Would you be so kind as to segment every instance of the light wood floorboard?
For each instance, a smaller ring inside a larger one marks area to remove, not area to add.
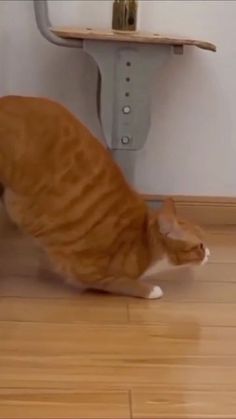
[[[158,282],[166,293],[161,301],[148,301],[101,294],[82,293],[66,285],[53,273],[44,255],[29,238],[25,237],[2,216],[0,223],[0,418],[71,418],[112,419],[116,418],[151,419],[205,419],[209,418],[236,419],[236,228],[211,228],[207,238],[213,255],[208,266],[192,271],[180,271],[176,274],[164,275]]]

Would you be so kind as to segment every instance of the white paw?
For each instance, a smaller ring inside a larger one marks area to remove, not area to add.
[[[150,293],[147,298],[150,299],[157,299],[162,297],[163,296],[163,292],[161,288],[158,286],[154,286],[151,292]]]
[[[206,248],[205,250],[205,254],[208,258],[210,256],[210,252],[209,248]]]
[[[205,256],[201,263],[201,265],[205,265],[208,261],[210,255],[210,251],[207,247],[205,250]]]

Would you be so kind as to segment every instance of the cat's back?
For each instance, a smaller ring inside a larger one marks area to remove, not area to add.
[[[17,96],[5,96],[0,99],[0,153],[8,166],[13,166],[14,173],[19,172],[19,176],[15,176],[17,181],[30,176],[32,180],[31,184],[35,182],[44,180],[49,186],[49,182],[53,189],[67,187],[84,183],[88,186],[81,189],[87,191],[91,187],[95,189],[105,188],[107,193],[113,190],[121,189],[127,200],[137,199],[137,195],[126,181],[120,169],[112,158],[111,154],[104,146],[89,130],[85,125],[63,106],[55,101],[44,98]]]
[[[109,157],[107,151],[103,146],[78,119],[63,106],[55,101],[44,98],[17,96],[5,96],[0,99],[0,152],[7,154],[8,149],[11,150],[13,159],[15,154],[24,156],[25,164],[33,160],[37,162],[39,165],[43,164],[45,175],[53,169],[55,173],[60,165],[62,171],[67,165],[71,165],[75,159],[80,160],[80,165],[76,168],[83,167],[92,168],[94,163],[102,159],[109,165]]]
[[[39,153],[38,156],[45,151],[44,146],[47,148],[50,144],[52,145],[50,158],[53,158],[53,154],[61,145],[65,147],[65,155],[71,152],[73,147],[73,152],[79,149],[85,154],[93,155],[95,152],[97,156],[108,158],[107,151],[103,146],[92,134],[87,127],[68,110],[62,105],[52,100],[46,98],[19,96],[10,95],[0,98],[0,120],[5,129],[5,135],[7,135],[7,130],[14,126],[20,131],[24,131],[24,139],[21,134],[21,142],[17,139],[19,146],[24,147],[25,143]],[[63,152],[60,157],[63,161]]]
[[[37,237],[48,251],[58,261],[68,261],[68,257],[79,259],[81,265],[94,267],[94,261],[101,263],[101,269],[107,269],[108,263],[115,255],[119,254],[118,264],[130,254],[132,259],[131,245],[140,246],[142,252],[145,244],[143,238],[147,215],[147,207],[141,197],[130,187],[119,168],[112,158],[110,153],[93,135],[86,127],[61,105],[48,99],[10,96],[0,99],[0,118],[3,114],[17,127],[18,137],[10,134],[9,139],[14,142],[14,147],[10,147],[11,153],[4,159],[8,164],[13,148],[17,156],[12,165],[11,178],[12,190],[17,193],[10,197],[8,202],[13,218],[28,232]],[[9,147],[9,141],[5,141],[6,147]],[[0,156],[2,146],[0,137]]]
[[[34,136],[44,134],[41,138],[40,144],[42,144],[43,138],[50,139],[55,142],[55,135],[58,135],[62,137],[63,132],[60,129],[67,125],[72,129],[78,130],[82,125],[80,121],[62,105],[52,100],[45,98],[37,97],[17,96],[12,95],[8,96],[0,97],[0,117],[7,130],[8,126],[7,120],[11,121],[11,125],[24,126],[25,136],[34,135],[30,142],[33,142]],[[82,128],[86,131],[86,126]]]
[[[40,114],[45,114],[54,115],[59,114],[70,115],[69,111],[60,104],[54,101],[47,98],[41,97],[20,96],[14,95],[7,95],[9,96],[4,96],[0,98],[0,111],[9,113],[10,114],[23,117],[21,118],[27,117],[35,113]]]
[[[59,210],[58,206],[68,209],[62,213],[71,215],[73,211],[77,212],[77,204],[80,208],[80,212],[84,211],[88,214],[102,212],[103,218],[106,214],[123,213],[127,218],[133,217],[132,213],[135,207],[138,212],[145,213],[146,208],[138,194],[130,187],[119,168],[112,158],[110,153],[79,120],[62,105],[46,98],[23,97],[19,96],[7,96],[0,99],[0,115],[7,115],[13,124],[20,127],[18,139],[13,136],[14,146],[18,154],[22,156],[22,160],[19,164],[20,169],[14,179],[18,184],[30,195],[37,193],[38,200],[52,204],[47,207],[47,212],[53,212]],[[18,171],[14,165],[14,174]],[[6,142],[8,147],[10,142]]]

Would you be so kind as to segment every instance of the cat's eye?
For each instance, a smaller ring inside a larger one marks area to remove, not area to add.
[[[202,244],[204,243],[199,243],[201,244],[195,245],[192,247],[185,250],[187,252],[195,252],[201,250],[199,251],[204,251],[205,249],[204,245]]]

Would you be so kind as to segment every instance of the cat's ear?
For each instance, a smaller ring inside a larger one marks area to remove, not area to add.
[[[176,220],[176,212],[174,203],[172,199],[166,199],[157,210],[152,210],[150,213],[149,220],[149,224],[152,225],[156,223],[158,223],[161,231],[163,234],[168,234]]]
[[[182,235],[182,230],[179,224],[178,223],[176,216],[176,210],[174,202],[172,199],[166,199],[163,203],[161,207],[154,213],[151,219],[152,224],[154,220],[158,223],[160,232],[162,235],[175,239],[181,239]]]
[[[176,217],[176,210],[174,200],[170,198],[168,198],[164,200],[160,209],[160,212]]]

